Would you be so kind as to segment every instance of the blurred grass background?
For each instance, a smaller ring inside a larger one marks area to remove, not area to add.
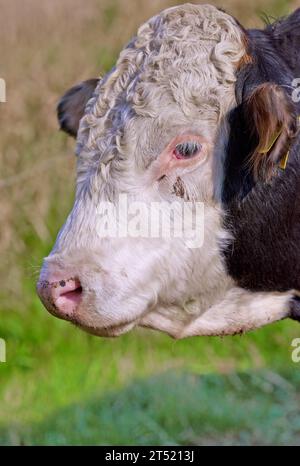
[[[7,103],[0,104],[1,135],[0,142],[0,336],[7,342],[7,363],[0,363],[0,444],[200,444],[300,444],[300,366],[291,362],[291,340],[300,336],[300,328],[293,322],[282,322],[242,337],[210,338],[195,338],[177,342],[157,333],[139,330],[115,340],[98,339],[85,334],[71,326],[48,315],[35,296],[35,283],[42,259],[50,250],[57,233],[73,203],[75,169],[74,142],[57,130],[55,107],[59,96],[77,81],[102,74],[112,66],[120,49],[142,22],[162,9],[181,2],[154,0],[0,0],[0,24],[1,76],[7,83]],[[265,12],[273,17],[287,13],[298,5],[300,1],[276,0],[220,0],[215,3],[234,15],[246,26],[261,26],[260,13]]]

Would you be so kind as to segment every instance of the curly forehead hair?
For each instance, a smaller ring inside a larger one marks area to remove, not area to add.
[[[215,128],[219,120],[234,103],[234,88],[236,69],[245,52],[244,32],[233,17],[210,5],[200,5],[186,4],[168,9],[152,18],[140,27],[137,34],[122,51],[113,70],[99,83],[88,105],[80,126],[77,150],[81,157],[83,165],[85,165],[85,155],[89,154],[89,165],[91,160],[106,164],[114,158],[120,160],[128,149],[124,128],[132,120],[136,120],[140,117],[156,119],[160,117],[162,110],[170,109],[174,116],[174,106],[180,109],[183,116],[190,119],[202,119]]]

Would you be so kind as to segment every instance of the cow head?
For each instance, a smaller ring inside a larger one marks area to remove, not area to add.
[[[115,67],[102,79],[89,81],[70,90],[63,98],[58,108],[61,127],[77,138],[77,183],[75,203],[50,255],[45,259],[38,285],[38,292],[47,309],[56,316],[70,321],[95,335],[116,336],[142,324],[146,316],[159,309],[160,314],[184,322],[194,313],[199,313],[219,300],[231,283],[224,266],[221,250],[229,237],[223,228],[219,195],[222,191],[224,175],[224,154],[237,108],[247,120],[246,104],[254,116],[255,134],[249,135],[253,168],[260,170],[255,157],[268,138],[265,134],[263,112],[268,112],[276,100],[278,113],[271,122],[270,134],[281,122],[285,131],[272,158],[275,163],[285,148],[293,130],[293,121],[286,117],[290,110],[287,102],[281,110],[285,95],[277,86],[262,82],[248,93],[248,74],[240,75],[251,70],[256,57],[249,45],[249,35],[234,18],[212,6],[187,4],[166,10],[143,25],[133,39],[121,53]],[[118,234],[103,235],[104,217],[102,207],[113,205],[118,210],[121,199],[126,199],[127,209],[138,201],[143,203],[147,212],[158,202],[164,214],[169,212],[170,203],[176,202],[175,210],[189,202],[192,210],[199,204],[204,205],[200,225],[192,220],[182,236],[178,238],[172,229],[170,237],[150,235],[130,235],[124,225],[122,213],[118,218]],[[202,244],[192,244],[187,240],[203,228]]]

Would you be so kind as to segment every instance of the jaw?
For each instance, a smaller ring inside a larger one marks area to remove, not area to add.
[[[195,314],[198,315],[199,311],[199,307],[197,306],[193,308],[186,306],[184,310],[182,306],[174,304],[170,305],[164,303],[153,308],[133,321],[124,323],[116,323],[115,325],[99,326],[98,327],[94,320],[93,326],[90,322],[87,324],[84,319],[77,317],[70,320],[72,324],[84,331],[95,336],[108,338],[120,336],[131,331],[136,327],[143,327],[163,332],[174,338],[179,338],[183,330],[188,323],[195,318]]]
[[[117,337],[124,334],[129,332],[131,330],[136,326],[136,322],[132,322],[130,323],[104,327],[88,326],[78,322],[78,321],[73,320],[72,323],[77,327],[92,335],[100,337],[106,337],[108,338],[113,337]]]
[[[102,301],[100,304],[97,300],[96,295],[94,295],[94,299],[88,299],[92,296],[86,296],[81,305],[69,320],[72,324],[84,331],[92,335],[100,337],[116,337],[126,333],[133,329],[138,323],[142,316],[142,312],[130,312],[130,307],[125,305],[125,303],[118,299],[118,303],[108,301],[106,304]]]

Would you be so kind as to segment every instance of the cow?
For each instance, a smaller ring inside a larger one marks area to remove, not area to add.
[[[58,106],[58,118],[62,129],[77,138],[77,180],[74,206],[59,234],[50,255],[45,258],[37,286],[38,295],[49,312],[95,335],[111,337],[120,335],[138,326],[159,330],[175,338],[203,335],[231,335],[248,331],[285,318],[300,319],[300,139],[298,135],[300,107],[295,95],[295,79],[300,76],[300,9],[261,30],[247,30],[234,18],[222,10],[209,5],[186,4],[167,9],[142,25],[135,36],[121,52],[114,68],[101,79],[92,79],[75,86],[63,96]],[[191,247],[183,237],[153,237],[107,236],[100,234],[99,206],[109,203],[116,207],[122,194],[131,205],[138,200],[148,206],[156,201],[166,206],[175,200],[181,205],[203,204],[203,240],[200,247]]]

